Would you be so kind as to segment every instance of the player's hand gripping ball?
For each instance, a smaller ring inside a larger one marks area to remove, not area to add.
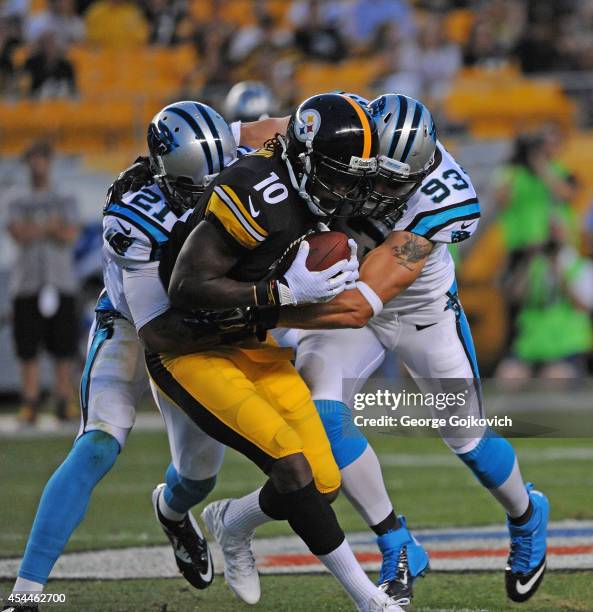
[[[349,260],[351,256],[351,248],[348,242],[348,238],[345,233],[334,231],[327,231],[308,235],[305,239],[309,244],[309,252],[306,261],[307,269],[311,271],[321,271],[325,270],[341,260]]]
[[[354,287],[358,276],[358,262],[356,254],[356,243],[340,232],[323,232],[305,237],[292,252],[289,252],[282,263],[285,271],[283,276],[276,271],[280,293],[280,303],[293,305],[328,301],[343,291]]]

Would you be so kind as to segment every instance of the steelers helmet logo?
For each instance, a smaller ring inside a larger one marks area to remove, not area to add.
[[[312,141],[320,128],[321,118],[317,110],[312,109],[305,110],[298,116],[294,126],[295,135],[298,140],[302,142]]]

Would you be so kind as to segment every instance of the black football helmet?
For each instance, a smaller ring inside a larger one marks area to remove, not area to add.
[[[291,117],[287,130],[286,141],[281,140],[284,147],[283,157],[287,164],[292,183],[313,213],[322,216],[334,216],[349,217],[359,215],[373,187],[373,180],[378,170],[377,158],[379,143],[376,125],[366,110],[348,96],[334,93],[315,95],[301,103]]]

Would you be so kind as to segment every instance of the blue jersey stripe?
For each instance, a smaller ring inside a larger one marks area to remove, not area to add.
[[[104,288],[98,299],[95,309],[96,312],[101,312],[110,311],[117,312],[110,299],[105,289]]]
[[[143,220],[149,224],[157,230],[161,232],[166,236],[170,236],[170,231],[163,225],[164,221],[160,222],[156,219],[157,215],[150,215],[145,212],[140,208],[133,205],[133,202],[122,202],[124,201],[116,203],[120,206],[140,216]]]
[[[128,220],[145,233],[150,238],[158,243],[165,243],[168,239],[168,235],[162,230],[148,221],[138,213],[120,204],[114,203],[104,212],[107,217],[111,214],[114,216]]]
[[[83,431],[86,426],[88,419],[88,403],[90,391],[90,385],[91,373],[98,354],[105,341],[112,337],[114,328],[110,325],[104,326],[99,325],[95,331],[91,345],[88,352],[80,384],[80,400],[83,418]]]
[[[479,203],[473,203],[443,211],[438,211],[433,214],[424,217],[420,220],[407,227],[406,230],[420,235],[425,235],[432,229],[438,226],[445,226],[461,219],[465,218],[469,215],[479,215],[480,211],[480,207]]]

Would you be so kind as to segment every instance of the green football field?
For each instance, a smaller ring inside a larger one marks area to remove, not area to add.
[[[452,456],[440,440],[425,438],[403,438],[376,436],[371,440],[381,459],[385,478],[397,512],[406,515],[412,528],[503,524],[504,518],[500,510],[467,469]],[[135,431],[115,467],[97,487],[86,518],[70,542],[66,552],[134,546],[162,545],[166,541],[152,514],[150,494],[155,484],[161,481],[168,462],[168,448],[165,434]],[[501,573],[431,573],[417,584],[414,610],[593,610],[593,572],[550,572],[537,596],[528,605],[510,605],[505,598]],[[51,437],[36,439],[0,439],[0,469],[2,488],[0,499],[0,557],[13,557],[21,555],[44,483],[69,450],[71,437]],[[106,581],[52,581],[50,591],[67,593],[70,604],[54,609],[75,610],[158,610],[163,611],[206,610],[210,611],[246,609],[232,595],[218,576],[211,588],[203,592],[193,591],[182,579]],[[551,520],[574,519],[593,519],[593,460],[591,439],[579,438],[568,440],[514,440],[525,477],[547,493],[551,503]],[[331,577],[324,575],[263,576],[263,596],[258,610],[349,610],[349,603]],[[242,495],[264,482],[260,472],[237,454],[229,450],[217,487],[210,499]],[[334,506],[345,531],[363,531],[365,526],[342,496]],[[273,523],[257,531],[260,537],[290,534],[286,523]],[[11,581],[0,581],[0,594],[10,589]]]

